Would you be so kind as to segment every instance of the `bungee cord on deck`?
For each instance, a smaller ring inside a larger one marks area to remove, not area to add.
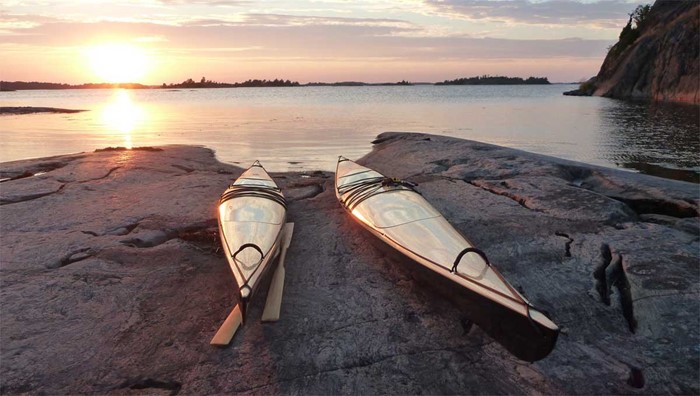
[[[388,192],[400,190],[408,190],[417,192],[414,188],[417,184],[395,178],[390,178],[382,176],[364,179],[354,182],[348,183],[338,187],[338,193],[345,198],[341,199],[349,210],[353,210],[358,205],[365,200],[375,195]]]

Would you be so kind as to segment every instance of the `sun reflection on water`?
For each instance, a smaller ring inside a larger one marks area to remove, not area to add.
[[[121,89],[116,92],[112,101],[103,108],[102,113],[102,121],[109,130],[119,132],[123,138],[123,146],[130,149],[133,147],[132,132],[146,120],[146,111],[133,101],[126,90]]]

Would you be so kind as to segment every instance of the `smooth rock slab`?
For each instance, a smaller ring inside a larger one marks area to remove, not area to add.
[[[514,286],[521,288],[536,306],[544,307],[563,328],[555,352],[535,365],[549,384],[557,384],[566,393],[699,393],[700,368],[699,331],[700,248],[698,206],[700,188],[696,185],[578,163],[475,142],[418,134],[383,133],[378,139],[380,143],[362,161],[385,174],[419,182],[418,190],[460,230],[486,252]],[[492,196],[485,197],[472,191],[475,186]],[[496,161],[504,161],[504,168],[493,167]],[[396,158],[413,159],[397,165]]]
[[[18,200],[0,205],[0,393],[183,394],[241,393],[360,394],[515,394],[698,393],[698,251],[697,185],[606,169],[479,143],[428,135],[386,133],[362,162],[386,174],[419,182],[418,190],[453,224],[488,254],[510,282],[539,306],[548,311],[563,331],[552,355],[534,364],[518,361],[477,327],[469,327],[461,309],[410,265],[349,218],[335,201],[332,173],[272,174],[289,198],[289,220],[295,222],[295,234],[287,257],[285,290],[280,322],[260,324],[264,292],[252,304],[248,319],[228,348],[214,348],[207,344],[236,302],[234,279],[220,251],[216,227],[216,200],[241,169],[217,162],[209,149],[171,145],[158,150],[111,150],[72,156],[0,164],[0,175],[21,175],[51,162],[47,174],[0,182],[0,196],[22,196],[45,185],[64,184],[62,190],[30,200]]]

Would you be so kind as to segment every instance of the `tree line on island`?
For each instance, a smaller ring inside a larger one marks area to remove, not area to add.
[[[442,82],[435,83],[435,85],[537,85],[550,84],[547,77],[530,77],[526,79],[518,77],[495,76],[483,75],[484,76],[479,76],[467,78],[461,78],[453,80],[446,80]]]
[[[295,81],[277,79],[273,80],[268,80],[250,79],[241,83],[221,83],[205,79],[207,78],[203,77],[197,82],[190,78],[178,84],[169,84],[163,83],[161,88],[226,88],[249,87],[285,87],[300,86],[300,83]]]
[[[190,78],[180,83],[163,84],[159,86],[147,85],[135,83],[89,83],[76,85],[46,82],[0,81],[0,91],[31,90],[83,89],[111,89],[115,88],[134,89],[183,89],[206,88],[232,88],[255,87],[287,87],[310,86],[401,86],[424,85],[516,85],[551,84],[546,77],[530,77],[526,79],[518,77],[492,76],[484,75],[467,78],[461,78],[434,83],[414,83],[404,80],[393,83],[370,83],[351,81],[329,83],[321,82],[312,82],[305,84],[301,84],[297,81],[278,79],[271,80],[250,79],[244,82],[228,83],[215,82],[202,77],[198,82]]]

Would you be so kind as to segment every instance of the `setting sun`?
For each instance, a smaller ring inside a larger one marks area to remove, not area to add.
[[[141,48],[130,44],[111,43],[96,46],[88,49],[87,54],[92,70],[96,77],[100,78],[102,82],[116,83],[133,82],[139,82],[145,78],[149,68],[149,60],[145,51]]]

